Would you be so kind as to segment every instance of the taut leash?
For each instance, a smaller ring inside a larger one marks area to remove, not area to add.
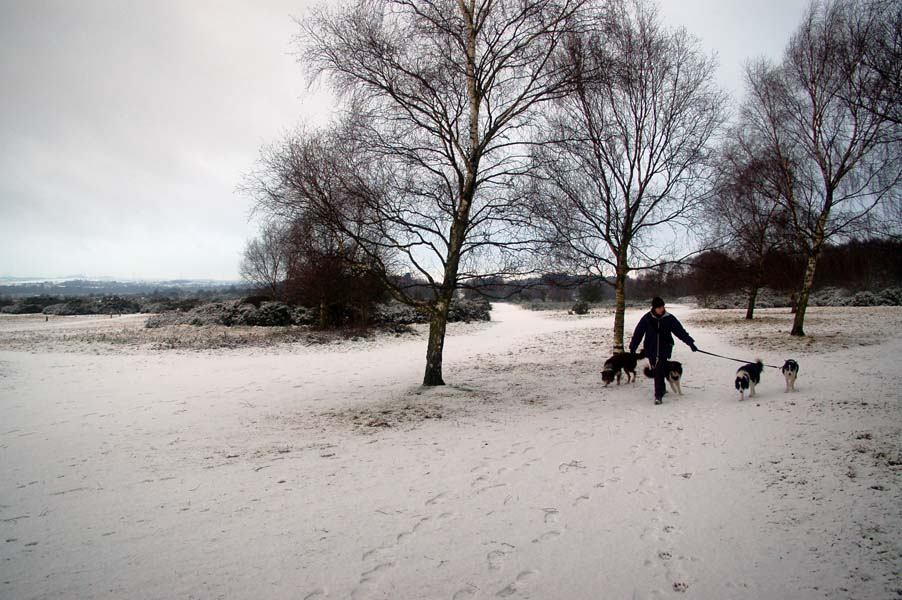
[[[753,363],[756,361],[750,361],[729,357],[698,349],[698,352],[712,356],[742,363]],[[778,366],[767,364],[761,363],[765,366],[778,369],[783,368]]]

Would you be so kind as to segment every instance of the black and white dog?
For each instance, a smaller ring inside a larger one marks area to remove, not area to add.
[[[618,386],[620,382],[622,372],[626,373],[627,383],[631,382],[630,376],[632,376],[632,382],[635,383],[637,362],[645,357],[643,348],[637,353],[628,352],[616,354],[605,361],[602,373],[602,378],[606,387],[616,379]]]
[[[795,391],[794,385],[798,375],[799,370],[799,366],[798,362],[792,359],[787,359],[781,369],[786,382],[786,388],[784,392]]]
[[[683,368],[681,363],[677,361],[668,361],[667,372],[666,377],[672,390],[679,395],[682,395],[681,388],[681,384],[680,384],[683,372]]]
[[[679,395],[682,395],[681,388],[681,380],[683,372],[683,368],[681,363],[677,361],[669,361],[668,359],[666,367],[666,378],[672,390]],[[654,370],[650,367],[646,366],[643,371],[646,377],[650,378],[654,378]]]
[[[737,370],[735,382],[735,387],[740,393],[740,401],[744,400],[745,391],[749,389],[749,397],[755,397],[755,387],[760,381],[760,376],[763,369],[763,364],[761,360],[758,360],[754,363],[749,363]]]

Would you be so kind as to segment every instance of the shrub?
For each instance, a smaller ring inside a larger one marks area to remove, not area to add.
[[[583,315],[589,313],[589,303],[581,301],[574,304],[572,308],[572,312],[578,315]]]
[[[490,315],[491,305],[488,300],[482,298],[477,299],[465,299],[453,301],[450,307],[448,318],[449,322],[453,322],[488,321],[491,319]]]
[[[876,298],[874,294],[867,291],[863,291],[855,294],[850,305],[855,306],[876,306]]]
[[[62,303],[56,304],[45,307],[42,312],[49,315],[84,315],[97,314],[97,307],[96,303],[89,300],[75,299]]]
[[[276,326],[307,325],[313,324],[317,320],[313,312],[303,308],[290,306],[280,302],[261,302],[259,307],[239,301],[215,302],[202,305],[187,311],[172,310],[152,316],[145,323],[146,328],[157,328],[170,325],[188,324],[198,326],[210,325]]]
[[[5,306],[0,309],[0,312],[7,314],[41,314],[45,306],[38,304],[21,303],[23,304],[18,304],[9,306]]]
[[[877,296],[878,302],[882,305],[898,306],[902,304],[902,288],[886,288],[878,293]]]
[[[420,323],[428,323],[429,319],[428,314],[419,311],[414,307],[393,301],[387,303],[376,305],[371,315],[372,323],[380,325],[408,325]],[[453,322],[488,321],[491,319],[490,315],[491,305],[488,300],[481,298],[469,299],[454,300],[449,308],[448,321]]]
[[[128,299],[113,295],[114,296],[105,296],[100,299],[96,307],[98,313],[105,314],[128,314],[141,312],[140,305],[137,301]]]

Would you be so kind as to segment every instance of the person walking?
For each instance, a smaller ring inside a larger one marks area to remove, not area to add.
[[[640,319],[635,329],[629,345],[630,352],[635,353],[640,343],[644,340],[645,355],[654,371],[654,401],[656,405],[661,404],[665,391],[665,382],[668,365],[674,345],[674,335],[689,346],[693,352],[698,351],[693,339],[686,331],[677,318],[665,310],[665,301],[659,297],[654,297],[651,306],[651,310]]]

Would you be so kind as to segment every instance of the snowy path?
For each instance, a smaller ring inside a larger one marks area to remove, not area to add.
[[[0,352],[0,542],[0,598],[583,598],[883,598],[900,586],[902,499],[899,471],[876,466],[872,457],[898,437],[901,425],[896,362],[872,359],[902,351],[899,338],[880,348],[855,348],[804,359],[798,394],[783,394],[780,374],[768,370],[756,399],[739,404],[730,382],[737,365],[676,349],[687,370],[684,396],[652,406],[650,381],[602,389],[597,372],[610,347],[611,316],[567,320],[498,304],[490,327],[465,335],[450,335],[445,346],[445,388],[425,390],[416,385],[423,373],[425,340],[387,342],[358,351],[340,347],[283,356],[249,351],[121,356]],[[721,353],[736,353],[713,330],[690,330],[702,348]],[[846,375],[865,359],[872,360],[866,377]],[[634,324],[641,313],[629,312],[626,323]],[[681,318],[690,309],[672,307]]]

